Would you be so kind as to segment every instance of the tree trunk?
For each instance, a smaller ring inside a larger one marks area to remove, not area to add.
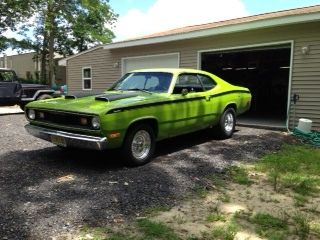
[[[49,23],[48,26],[49,33],[48,36],[48,49],[49,57],[48,61],[49,77],[49,84],[51,87],[53,83],[54,69],[54,43],[56,32],[55,14],[54,3],[51,1],[49,1],[48,4],[48,13],[47,18],[48,16],[47,22]]]
[[[47,83],[47,73],[46,69],[47,55],[47,33],[46,29],[44,29],[43,42],[43,44],[41,52],[41,66],[40,81],[43,83]]]
[[[55,36],[53,31],[50,31],[49,40],[49,63],[48,61],[49,67],[49,84],[51,87],[53,83],[54,69],[54,38]]]

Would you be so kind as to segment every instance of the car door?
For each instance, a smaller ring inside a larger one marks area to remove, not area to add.
[[[211,104],[213,100],[209,96],[209,95],[205,90],[197,74],[189,73],[184,73],[179,75],[176,81],[171,97],[172,102],[171,107],[171,127],[170,136],[174,136],[180,134],[194,131],[208,126],[210,121],[213,119],[214,109],[214,105]]]
[[[20,101],[21,85],[17,80],[17,79],[14,72],[12,71],[7,70],[3,71],[0,70],[0,104],[4,105],[17,103]]]

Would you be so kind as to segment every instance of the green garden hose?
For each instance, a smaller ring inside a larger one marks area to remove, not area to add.
[[[293,132],[292,130],[293,135],[294,135],[302,140],[303,142],[311,144],[315,146],[320,147],[320,132],[313,131],[309,133],[306,133],[296,128],[294,128]]]

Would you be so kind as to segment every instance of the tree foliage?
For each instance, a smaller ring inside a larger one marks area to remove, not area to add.
[[[38,5],[38,14],[35,31],[39,43],[46,34],[55,36],[55,48],[60,54],[67,55],[73,54],[77,52],[85,50],[92,45],[94,45],[111,42],[114,35],[108,27],[114,23],[117,17],[110,7],[108,1],[102,0],[43,0],[41,4]]]
[[[103,44],[111,42],[114,35],[108,27],[114,23],[117,17],[111,8],[107,0],[39,0],[37,7],[37,17],[35,31],[35,39],[34,46],[41,56],[41,78],[45,79],[47,75],[46,70],[48,69],[48,73],[49,83],[52,83],[54,68],[53,60],[55,52],[65,56],[86,50],[91,46],[99,44]],[[48,68],[45,65],[46,60],[48,60]]]
[[[57,45],[59,54],[68,55],[86,50],[91,46],[103,43],[109,43],[114,38],[114,34],[106,25],[112,25],[115,21],[117,16],[112,11],[107,3],[96,0],[84,0],[78,5],[70,5],[68,11],[70,14],[66,15],[65,19],[59,19],[59,31]]]
[[[14,30],[16,30],[16,24],[29,17],[32,16],[32,11],[30,11],[34,6],[37,2],[38,1],[14,0],[15,1],[9,0],[1,0],[0,3],[0,34],[9,29]]]
[[[20,0],[1,0],[0,3],[0,51],[4,50],[13,45],[18,46],[20,42],[15,39],[6,37],[2,35],[5,31],[9,30],[16,31],[18,24],[32,16],[34,8],[38,1]],[[25,42],[21,44],[26,45]]]
[[[114,35],[110,28],[115,22],[118,15],[114,13],[109,4],[109,0],[14,0],[0,0],[0,15],[1,19],[0,28],[0,32],[8,29],[17,30],[16,24],[22,20],[30,18],[32,19],[19,26],[20,32],[25,34],[25,39],[18,41],[13,39],[5,41],[0,40],[0,51],[2,42],[4,48],[10,45],[17,48],[33,49],[37,52],[41,60],[41,77],[44,81],[48,75],[49,81],[47,82],[52,83],[54,68],[54,56],[57,52],[65,57],[72,54],[86,50],[90,47],[111,42],[114,37]],[[32,29],[33,37],[30,37],[30,29]],[[9,13],[2,14],[5,9]]]

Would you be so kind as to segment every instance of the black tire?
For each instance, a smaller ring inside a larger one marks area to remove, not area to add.
[[[218,125],[214,128],[215,132],[220,139],[226,139],[232,137],[233,134],[235,129],[236,123],[236,114],[234,109],[232,108],[227,108],[223,113],[219,121]]]
[[[152,127],[146,124],[137,125],[130,129],[125,138],[124,141],[121,153],[127,165],[133,166],[137,166],[145,164],[149,162],[154,153],[156,144],[154,131]],[[136,152],[134,149],[134,141],[137,145],[137,141],[140,141],[141,146],[136,146]],[[137,149],[140,147],[141,149]]]
[[[52,97],[52,96],[48,94],[42,94],[36,98],[38,99],[36,100],[40,100],[51,99]]]

